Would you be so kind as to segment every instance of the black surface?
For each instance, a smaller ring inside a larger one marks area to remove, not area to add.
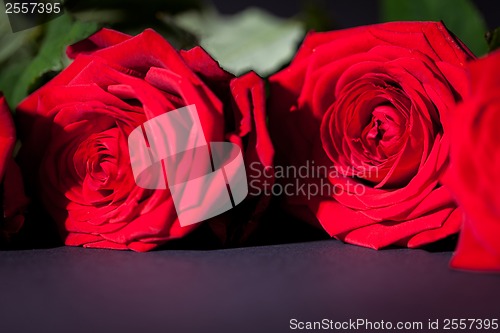
[[[337,321],[360,318],[388,321],[415,320],[427,323],[428,319],[443,318],[499,318],[500,276],[474,274],[455,271],[448,269],[449,252],[432,253],[421,250],[392,249],[377,252],[372,250],[346,245],[334,240],[271,246],[205,251],[170,250],[138,253],[63,247],[43,250],[0,251],[0,323],[2,332],[290,332],[289,323],[291,318],[310,321],[328,318]]]

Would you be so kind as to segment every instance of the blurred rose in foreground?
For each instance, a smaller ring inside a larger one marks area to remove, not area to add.
[[[460,206],[464,212],[464,222],[456,252],[451,262],[452,267],[462,269],[493,271],[500,271],[500,137],[499,133],[500,119],[500,51],[470,63],[470,93],[457,108],[454,122],[451,151],[450,171],[445,180],[446,184],[452,189]]]
[[[21,174],[13,159],[12,155],[16,141],[16,134],[13,120],[4,96],[0,94],[0,199],[2,216],[0,216],[0,243],[7,241],[20,230],[24,221],[23,210],[28,201],[24,194],[23,184]]]

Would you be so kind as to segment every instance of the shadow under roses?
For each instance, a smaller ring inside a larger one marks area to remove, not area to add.
[[[31,199],[25,211],[25,220],[24,225],[20,232],[14,237],[10,249],[20,250],[21,249],[41,249],[59,247],[65,245],[60,237],[56,224],[51,216],[43,206],[39,189],[38,179],[39,169],[35,168],[27,170],[25,168],[21,168],[24,181],[25,193]],[[18,155],[16,159],[19,164],[26,163],[32,166],[39,165],[43,156],[42,151],[38,150],[24,155]],[[52,125],[50,119],[42,117],[24,117],[17,114],[18,121],[26,121],[31,126],[36,123],[46,130]]]

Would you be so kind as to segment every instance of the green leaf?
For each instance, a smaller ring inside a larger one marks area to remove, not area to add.
[[[489,52],[492,52],[500,48],[500,27],[497,27],[497,28],[493,30],[488,32],[486,35],[486,39],[488,44],[489,50]]]
[[[455,34],[477,55],[481,55],[485,54],[487,50],[487,46],[483,36],[487,29],[485,22],[477,8],[468,0],[424,0],[420,1],[408,0],[382,0],[381,5],[381,20],[386,21],[438,21],[442,20],[448,28]]]
[[[37,29],[32,29],[21,31],[16,33],[12,33],[9,26],[8,22],[8,18],[6,16],[0,18],[0,45],[3,45],[0,49],[0,64],[6,61],[22,48],[26,46],[37,32]]]
[[[303,37],[304,29],[300,22],[279,19],[259,9],[250,8],[233,16],[221,16],[214,11],[196,12],[188,12],[175,17],[175,22],[182,28],[196,35],[199,39],[200,45],[216,59],[223,68],[237,75],[253,70],[262,76],[266,76],[274,72],[291,59],[295,52],[297,45]]]
[[[14,87],[14,83],[20,76],[27,65],[30,58],[33,55],[34,41],[40,32],[39,27],[15,33],[11,32],[8,16],[4,11],[0,11],[0,45],[3,45],[0,49],[0,90],[10,103]]]
[[[14,62],[10,62],[6,65],[2,65],[2,69],[0,77],[0,89],[6,98],[11,109],[14,109],[17,104],[14,101],[14,95],[15,83],[29,64],[29,58],[22,58]]]
[[[65,52],[67,46],[77,41],[87,37],[91,34],[96,31],[98,27],[96,23],[75,21],[69,15],[65,14],[51,21],[46,24],[46,31],[39,50],[37,54],[23,71],[16,81],[13,81],[14,86],[10,103],[14,106],[18,104],[22,99],[26,97],[35,84],[46,74],[52,72],[57,72],[63,69],[68,62]]]

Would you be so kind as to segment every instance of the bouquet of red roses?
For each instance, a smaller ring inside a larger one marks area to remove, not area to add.
[[[21,148],[15,151],[16,131],[4,96],[0,100],[0,168],[2,216],[0,235],[5,242],[18,232],[30,210],[24,188],[33,205],[44,206],[65,245],[146,252],[202,228],[228,246],[243,245],[257,238],[262,228],[272,228],[268,212],[278,210],[325,231],[330,237],[355,245],[378,249],[392,246],[418,248],[460,235],[451,264],[453,268],[500,271],[500,180],[497,171],[500,166],[500,140],[495,128],[500,124],[500,54],[497,50],[479,58],[441,22],[398,21],[307,34],[288,65],[278,66],[258,47],[238,54],[237,41],[232,40],[233,49],[217,45],[217,37],[190,48],[172,44],[175,39],[149,28],[133,36],[112,29],[82,24],[68,34],[78,31],[87,37],[77,41],[60,40],[59,46],[66,49],[66,61],[53,63],[49,77],[23,75],[7,100],[16,111],[17,136]],[[61,22],[68,20],[66,14],[48,23],[47,41]],[[290,49],[275,42],[281,58]],[[291,46],[302,33],[290,32]],[[40,62],[53,44],[40,51]]]

